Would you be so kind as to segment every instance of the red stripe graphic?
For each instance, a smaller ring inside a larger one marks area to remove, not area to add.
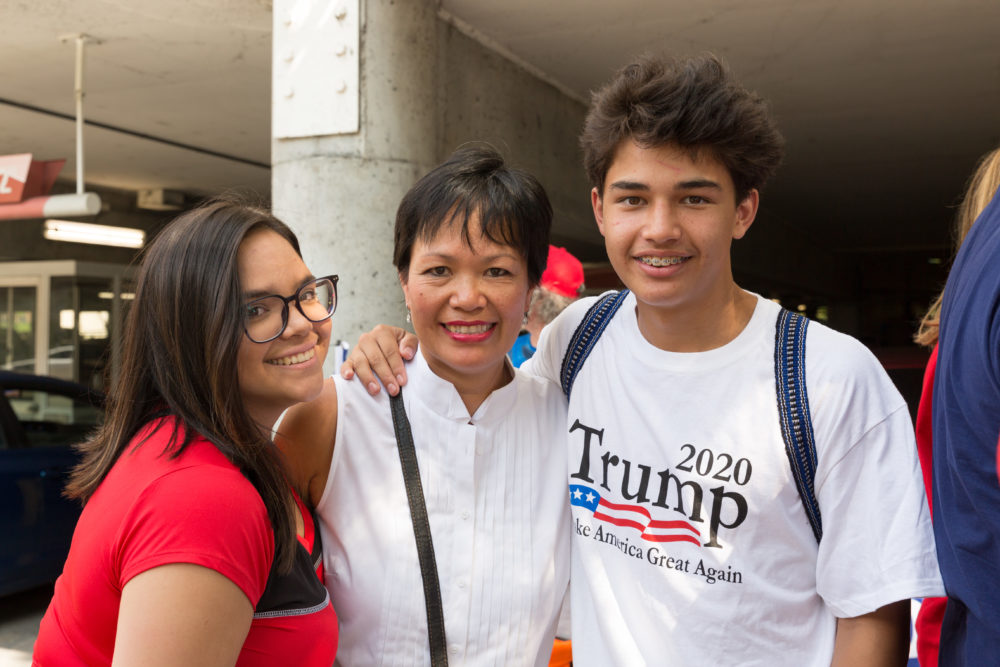
[[[688,522],[679,520],[666,521],[662,520],[653,520],[651,515],[647,509],[642,506],[613,503],[601,498],[594,511],[594,518],[619,526],[636,529],[641,533],[640,537],[645,540],[658,543],[675,542],[689,542],[700,546],[700,531]]]

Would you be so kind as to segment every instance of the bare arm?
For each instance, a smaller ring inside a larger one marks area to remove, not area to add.
[[[345,379],[352,379],[356,374],[359,381],[363,382],[371,396],[379,392],[379,382],[385,385],[390,395],[396,395],[400,387],[406,384],[404,360],[413,359],[418,343],[416,336],[403,329],[386,325],[378,325],[370,332],[362,335],[341,367],[340,372]]]
[[[910,600],[903,600],[882,607],[873,612],[858,617],[838,619],[832,667],[903,667],[908,661]]]
[[[326,486],[335,444],[338,412],[336,386],[333,378],[326,378],[321,394],[313,401],[298,404],[289,409],[279,427],[274,442],[285,456],[287,467],[293,483],[312,507],[316,507]]]
[[[220,573],[198,565],[178,563],[157,567],[133,577],[123,588],[117,626],[113,664],[117,667],[165,667],[177,665],[196,667],[233,666],[249,631],[253,613],[253,604],[238,586]]]

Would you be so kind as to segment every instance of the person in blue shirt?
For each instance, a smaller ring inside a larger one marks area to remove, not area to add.
[[[941,633],[939,663],[941,667],[996,664],[1000,651],[1000,484],[997,473],[997,451],[1000,432],[1000,237],[1000,197],[994,188],[992,199],[974,223],[958,253],[946,285],[942,302],[937,368],[933,393],[932,423],[933,435],[933,524],[940,568],[948,598]]]
[[[533,291],[522,331],[517,338],[509,354],[512,363],[516,368],[533,355],[541,329],[580,296],[584,288],[584,270],[581,262],[564,248],[549,245],[547,263],[539,285]]]

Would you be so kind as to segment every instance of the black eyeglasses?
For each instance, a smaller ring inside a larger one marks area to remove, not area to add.
[[[292,296],[268,295],[245,303],[244,330],[250,340],[257,343],[266,343],[278,338],[286,328],[289,317],[289,304],[294,301],[297,309],[310,322],[321,322],[331,317],[335,310],[337,302],[336,286],[339,278],[336,274],[312,280],[304,284]]]

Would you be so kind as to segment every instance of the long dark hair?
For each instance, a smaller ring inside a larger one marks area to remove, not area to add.
[[[86,503],[144,424],[159,416],[174,415],[185,430],[182,440],[175,429],[165,452],[178,457],[198,434],[213,443],[253,484],[263,500],[275,534],[275,561],[283,571],[291,567],[295,542],[294,506],[281,456],[260,425],[252,420],[238,391],[237,353],[243,338],[242,295],[236,256],[241,243],[251,231],[263,228],[279,233],[300,254],[297,238],[287,226],[266,211],[231,199],[213,199],[171,221],[147,248],[139,271],[134,299],[123,331],[121,375],[109,390],[105,423],[90,440],[79,446],[84,458],[73,472],[66,493]]]

